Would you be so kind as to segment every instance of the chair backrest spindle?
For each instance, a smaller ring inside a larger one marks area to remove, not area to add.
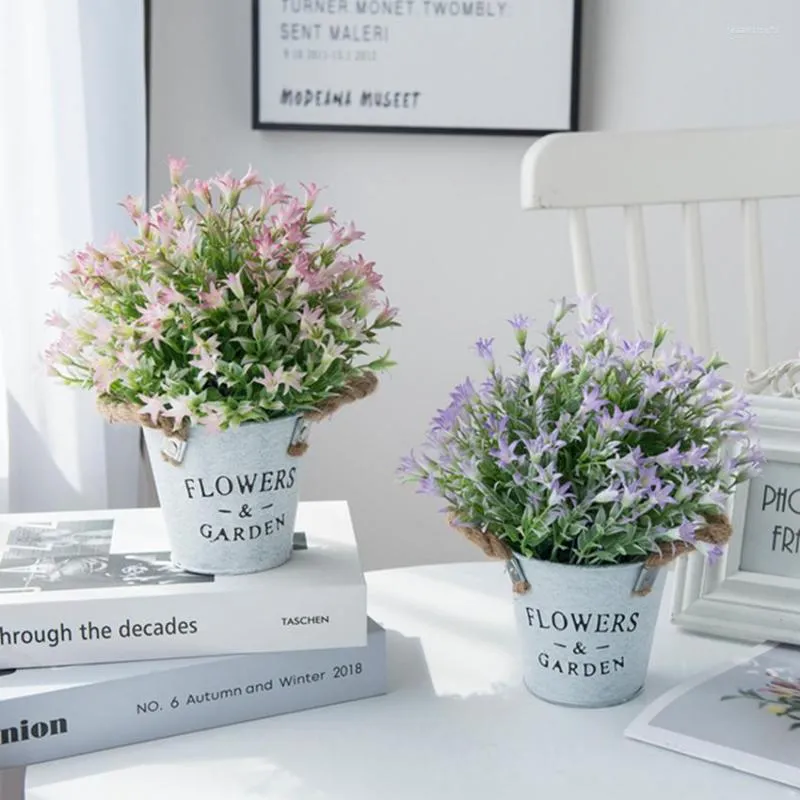
[[[625,206],[625,235],[629,272],[629,282],[634,320],[638,333],[642,336],[646,337],[651,335],[654,323],[654,319],[646,252],[645,237],[642,207],[639,205]]]
[[[683,203],[683,216],[687,293],[687,300],[689,313],[690,335],[692,344],[696,351],[705,356],[711,355],[712,345],[709,316],[710,312],[703,252],[700,208],[698,202]]]
[[[767,369],[769,365],[764,271],[763,260],[759,202],[754,199],[744,199],[742,203],[745,289],[747,309],[749,360],[751,369],[758,373]]]
[[[569,232],[573,258],[574,275],[577,293],[583,295],[593,295],[596,291],[596,286],[592,262],[587,217],[585,209],[581,208],[569,209]]]

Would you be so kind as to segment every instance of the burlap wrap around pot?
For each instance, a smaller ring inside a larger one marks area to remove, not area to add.
[[[626,702],[636,696],[644,686],[665,579],[663,566],[694,549],[692,543],[681,541],[661,543],[657,552],[641,562],[603,566],[586,566],[556,563],[522,557],[494,534],[459,524],[454,510],[449,516],[449,523],[490,558],[506,560],[513,587],[514,609],[521,651],[525,687],[534,695],[550,702],[583,707],[602,707]],[[706,525],[696,532],[697,540],[717,545],[725,544],[731,536],[731,526],[723,515],[707,517]]]
[[[309,423],[330,416],[341,407],[371,394],[377,387],[376,375],[369,373],[349,383],[339,394],[326,400],[312,411],[261,422],[249,422],[221,431],[185,424],[176,430],[171,419],[162,415],[155,421],[140,414],[137,408],[100,402],[99,408],[108,421],[137,423],[142,426],[162,512],[168,530],[173,562],[186,571],[208,574],[241,574],[276,568],[290,560],[301,478],[302,455],[306,452]]]

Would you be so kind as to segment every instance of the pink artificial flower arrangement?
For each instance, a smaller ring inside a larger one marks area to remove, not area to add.
[[[302,185],[303,197],[292,196],[282,184],[265,186],[252,169],[239,179],[228,173],[207,180],[184,180],[185,160],[170,159],[171,190],[147,211],[140,200],[129,197],[123,203],[138,231],[126,241],[116,237],[103,247],[90,246],[69,255],[69,267],[56,281],[80,306],[70,319],[54,311],[47,320],[62,331],[45,355],[52,373],[68,384],[95,390],[100,401],[132,407],[153,423],[171,417],[176,428],[187,423],[223,428],[312,410],[341,393],[349,383],[393,366],[387,353],[371,360],[365,355],[382,330],[399,325],[372,263],[349,250],[363,235],[353,224],[339,225],[332,208],[315,209],[319,188]],[[256,194],[257,204],[245,204],[247,193]]]

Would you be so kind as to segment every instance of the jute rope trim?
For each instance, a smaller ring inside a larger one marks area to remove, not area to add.
[[[512,564],[516,561],[514,551],[494,534],[461,524],[457,520],[455,512],[448,512],[448,523],[469,541],[480,548],[488,558],[504,560]],[[658,543],[658,549],[643,564],[644,569],[652,570],[666,566],[676,559],[696,549],[694,543],[678,540]],[[725,515],[708,515],[704,526],[696,531],[696,540],[713,545],[722,546],[730,540],[733,528]],[[515,594],[523,594],[530,590],[530,584],[521,574],[520,569],[511,570],[513,590]],[[653,586],[649,585],[634,593],[641,597],[648,594]]]
[[[149,415],[141,414],[137,407],[129,404],[115,403],[100,398],[97,403],[99,412],[109,423],[131,423],[162,431],[167,436],[186,442],[189,437],[191,426],[186,420],[177,428],[173,419],[162,414],[154,421]],[[303,413],[302,417],[309,422],[319,421],[330,417],[342,407],[372,394],[378,388],[378,377],[373,373],[369,372],[348,381],[339,393],[323,400],[315,409]],[[290,445],[287,451],[290,456],[302,456],[309,448],[308,441],[299,441]]]
[[[340,393],[324,400],[313,410],[303,414],[304,419],[309,422],[316,422],[332,416],[336,411],[349,404],[373,394],[378,386],[378,377],[373,373],[368,372],[361,376],[350,380],[342,389]],[[288,454],[292,456],[301,456],[307,451],[309,446],[306,440],[289,445]]]

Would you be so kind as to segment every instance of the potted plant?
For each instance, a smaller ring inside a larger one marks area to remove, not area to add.
[[[71,253],[68,269],[57,280],[77,307],[67,318],[55,311],[48,321],[63,330],[45,356],[53,373],[68,384],[96,391],[99,410],[110,420],[141,424],[176,564],[188,571],[213,574],[254,572],[274,568],[289,560],[298,495],[300,458],[305,449],[309,421],[330,415],[341,405],[367,395],[377,386],[377,373],[392,366],[387,354],[371,360],[366,355],[382,330],[399,324],[372,263],[349,251],[364,235],[351,224],[339,225],[333,209],[316,210],[317,186],[303,186],[303,196],[294,196],[282,186],[265,185],[251,169],[240,179],[228,173],[206,180],[184,181],[185,160],[170,159],[171,189],[149,210],[130,196],[123,203],[138,230],[133,236]]]
[[[762,455],[751,440],[752,416],[746,399],[718,374],[723,364],[717,357],[705,360],[680,344],[668,352],[665,329],[657,327],[652,341],[626,341],[612,327],[612,315],[591,300],[577,304],[560,301],[538,347],[529,347],[529,321],[520,315],[511,320],[517,345],[508,375],[496,360],[491,339],[479,339],[476,349],[488,367],[488,376],[478,386],[467,380],[453,391],[450,402],[432,421],[423,453],[406,458],[400,468],[403,479],[446,501],[451,524],[491,556],[505,559],[514,584],[515,613],[522,646],[525,685],[533,694],[553,702],[582,706],[606,706],[635,697],[644,684],[663,584],[664,563],[694,548],[714,560],[731,533],[724,510],[735,485],[757,471]],[[563,328],[578,313],[573,337]]]

